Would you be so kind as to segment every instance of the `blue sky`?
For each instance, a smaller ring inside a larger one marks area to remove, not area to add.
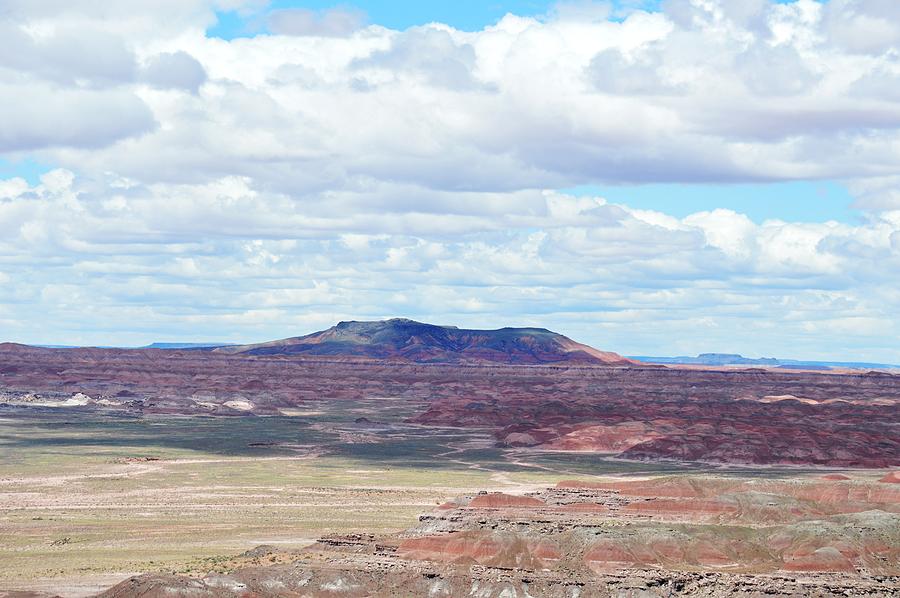
[[[857,223],[861,217],[861,212],[852,208],[853,197],[845,186],[833,181],[797,181],[793,182],[720,185],[654,184],[623,186],[610,186],[588,185],[562,190],[573,195],[594,195],[603,197],[613,203],[623,204],[636,208],[660,211],[681,218],[694,213],[722,208],[745,214],[758,224],[770,219],[778,219],[793,222],[825,222],[830,221]]]
[[[544,16],[558,4],[557,0],[464,0],[442,1],[378,0],[356,0],[348,2],[335,2],[331,0],[274,0],[269,3],[268,10],[291,8],[301,8],[321,10],[337,7],[353,7],[363,10],[368,16],[369,22],[390,28],[401,30],[431,22],[440,22],[465,31],[475,31],[494,24],[507,13],[523,16]],[[241,15],[238,11],[218,13],[219,23],[208,31],[209,35],[228,39],[254,35],[262,30],[258,23]],[[619,0],[612,3],[617,10],[639,8],[645,10],[659,10],[661,0]],[[776,3],[789,3],[795,0],[776,0]]]
[[[331,0],[274,0],[268,7],[273,10],[288,8],[303,8],[320,10],[338,7],[356,7],[366,12],[369,22],[400,30],[432,22],[441,22],[466,31],[478,30],[495,23],[507,13],[525,16],[544,15],[556,5],[555,0],[481,0],[423,1],[359,0],[351,2],[335,2]],[[236,12],[219,13],[219,25],[209,30],[209,34],[227,39],[236,37],[253,35],[256,31],[253,24]],[[658,0],[648,0],[640,3],[631,2],[631,6],[638,5],[650,9],[659,5]]]
[[[51,167],[36,161],[32,158],[18,159],[13,160],[0,158],[0,178],[9,178],[18,177],[24,179],[33,185],[37,184],[41,175],[51,170]]]

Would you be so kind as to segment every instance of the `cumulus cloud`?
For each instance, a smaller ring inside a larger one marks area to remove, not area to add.
[[[662,77],[659,71],[662,62],[657,55],[628,59],[617,49],[608,49],[600,52],[592,58],[587,70],[587,74],[598,90],[623,95],[661,94],[662,95],[678,91],[676,86],[671,84]]]
[[[888,4],[802,0],[790,4],[672,1],[653,14],[634,8],[609,21],[608,6],[589,3],[565,4],[543,20],[510,15],[483,31],[461,32],[438,23],[396,32],[377,26],[359,28],[358,15],[339,11],[316,13],[303,9],[273,12],[274,34],[226,42],[201,35],[210,10],[224,6],[195,1],[178,10],[174,22],[155,38],[111,33],[110,20],[129,18],[87,8],[77,13],[88,29],[144,66],[133,76],[123,63],[76,76],[59,61],[39,53],[29,67],[10,55],[0,61],[30,85],[78,86],[76,80],[104,82],[110,94],[130,92],[140,83],[195,92],[196,100],[176,106],[169,97],[138,92],[160,126],[151,135],[127,134],[127,151],[112,145],[106,152],[51,154],[47,160],[78,170],[111,169],[146,183],[212,179],[227,173],[251,177],[255,186],[305,193],[320,188],[354,188],[370,180],[401,182],[435,189],[485,191],[562,187],[591,183],[770,181],[817,178],[863,179],[891,174],[897,163],[900,110],[890,91],[897,74],[890,43],[862,54],[837,38],[832,30],[840,16],[889,19],[892,10]],[[49,11],[20,7],[23,19],[10,22],[22,36],[45,30],[58,34]],[[141,3],[134,13],[146,20],[155,12]]]
[[[275,10],[268,17],[268,26],[273,33],[292,36],[337,37],[347,36],[362,27],[366,20],[366,14],[361,10],[349,8],[336,8],[319,11],[300,8]]]
[[[107,33],[100,29],[70,28],[62,27],[44,35],[33,36],[15,24],[0,22],[0,35],[5,41],[0,50],[0,66],[66,84],[84,84],[96,86],[105,86],[132,81],[136,69],[134,56],[120,37]]]
[[[773,48],[754,46],[736,58],[736,66],[745,83],[752,92],[764,96],[792,95],[811,91],[819,79],[818,75],[811,70],[793,47],[777,46]]]
[[[431,27],[413,28],[394,38],[388,49],[374,52],[366,58],[355,61],[352,67],[359,69],[374,69],[393,77],[395,81],[411,74],[419,77],[430,86],[455,90],[467,90],[479,86],[473,76],[476,60],[475,49],[469,44],[454,38],[448,30]]]
[[[892,102],[900,102],[900,54],[889,56],[882,67],[874,70],[863,75],[853,84],[852,91],[856,96],[866,98],[877,98]]]
[[[136,54],[120,33],[108,31],[100,20],[75,23],[59,19],[47,21],[46,6],[40,2],[26,6],[13,2],[6,6],[0,16],[0,35],[6,42],[0,46],[0,107],[0,154],[56,148],[96,149],[149,131],[157,124],[150,108],[132,89],[137,73]]]
[[[172,53],[165,53],[152,57],[148,62],[143,71],[143,79],[150,84],[164,89],[168,88],[183,89],[196,93],[199,88],[205,81],[207,76],[203,67],[196,59],[186,52],[179,51]]]
[[[900,208],[900,174],[877,177],[873,177],[862,180],[854,181],[849,188],[856,198],[856,207],[871,210],[888,210]]]
[[[0,140],[0,152],[18,152],[64,146],[74,148],[98,148],[109,145],[121,139],[148,132],[156,125],[153,116],[147,105],[130,91],[100,92],[75,89],[60,90],[46,84],[18,85],[0,85]]]
[[[892,0],[833,0],[824,7],[824,17],[827,34],[834,43],[851,52],[869,54],[880,54],[900,48],[900,5]]]
[[[107,2],[100,0],[4,0],[0,19],[18,23],[25,23],[40,30],[52,30],[63,23],[71,27],[90,26],[132,40],[151,41],[179,37],[187,31],[199,33],[217,22],[216,11],[243,11],[260,7],[260,0],[130,0],[126,2]]]

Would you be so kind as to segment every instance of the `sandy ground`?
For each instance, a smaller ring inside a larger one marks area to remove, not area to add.
[[[10,585],[9,590],[17,590],[52,593],[57,593],[66,598],[85,598],[94,595],[141,572],[124,572],[83,576],[64,576],[49,578],[38,578],[32,579],[22,585],[18,586],[14,583]]]

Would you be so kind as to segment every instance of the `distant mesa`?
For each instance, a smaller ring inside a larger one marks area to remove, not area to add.
[[[616,353],[601,351],[574,341],[563,335],[541,328],[504,328],[496,330],[477,330],[435,325],[399,318],[382,321],[346,321],[326,330],[303,336],[256,344],[215,348],[214,352],[256,356],[289,356],[298,355],[340,358],[357,358],[400,361],[418,363],[496,363],[529,365],[559,363],[592,365],[625,366],[637,363]]]
[[[0,343],[0,351],[31,349],[60,349],[64,350],[81,349],[101,349],[124,350],[142,350],[146,349],[171,350],[212,349],[217,347],[232,346],[236,343],[206,342],[156,342],[146,345],[137,347],[129,346],[123,346],[101,345],[97,346],[89,345],[52,345],[42,344],[28,345],[22,344],[5,342],[7,343]]]
[[[723,366],[760,366],[783,369],[820,370],[825,371],[835,368],[862,369],[896,369],[900,366],[886,364],[863,362],[836,362],[781,359],[768,357],[758,358],[748,358],[739,354],[725,353],[702,353],[695,357],[685,356],[670,357],[648,356],[630,356],[629,358],[645,363],[667,365],[693,365],[718,367]]]
[[[230,343],[212,343],[190,342],[156,342],[139,348],[146,349],[161,349],[165,350],[196,349],[208,349],[234,345]]]

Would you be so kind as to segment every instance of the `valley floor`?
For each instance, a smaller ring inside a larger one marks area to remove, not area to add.
[[[546,493],[564,479],[592,482],[651,479],[661,476],[690,480],[714,474],[717,479],[765,482],[816,478],[821,471],[783,468],[734,468],[623,462],[590,455],[496,448],[490,430],[429,428],[405,422],[422,407],[407,400],[369,400],[317,404],[281,417],[208,418],[169,416],[131,417],[77,409],[0,407],[0,590],[33,590],[68,596],[87,596],[140,572],[198,577],[226,573],[244,563],[234,557],[259,545],[273,546],[262,564],[284,567],[299,560],[304,548],[324,537],[394,537],[417,526],[420,515],[445,502],[487,491],[515,495]],[[898,574],[897,505],[892,495],[868,506],[887,511],[885,573]],[[753,527],[796,522],[779,516],[777,511],[764,516],[771,520],[695,519],[693,523]],[[596,510],[591,516],[605,521],[622,520],[629,526],[654,515],[671,528],[672,516],[646,511],[633,518]],[[806,520],[835,515],[815,508],[815,500],[794,497],[777,507],[796,510],[798,501],[809,508]],[[876,482],[885,471],[850,472],[855,484],[897,487]],[[412,559],[446,561],[457,557],[440,553],[410,555]],[[468,555],[468,564],[479,564],[479,557]]]

